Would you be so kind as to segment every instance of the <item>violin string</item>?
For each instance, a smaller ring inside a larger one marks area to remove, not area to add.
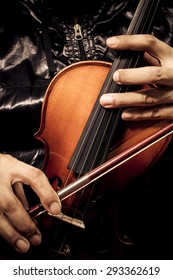
[[[142,18],[139,18],[139,24],[141,27]],[[139,28],[136,24],[135,29],[139,30]],[[101,144],[98,148],[97,153],[98,153],[101,146]],[[153,14],[152,19],[150,22],[151,25],[154,16]],[[145,6],[148,5],[145,1],[144,4]],[[149,30],[151,26],[149,24],[148,30]],[[138,63],[138,61],[137,61],[135,66],[135,68]],[[145,20],[146,22],[148,18],[145,18]],[[101,125],[102,119],[100,122],[100,127]],[[103,136],[100,142],[102,142],[103,137],[104,138]],[[145,24],[144,23],[143,27],[144,29]],[[131,60],[129,64],[131,64],[132,60]],[[97,109],[98,111],[99,109],[99,105]],[[111,119],[111,117],[110,117],[108,123]],[[93,167],[93,165],[91,168],[92,171]],[[149,13],[146,15],[149,16]],[[142,32],[141,32],[142,34],[143,30],[142,28]],[[106,134],[106,130],[105,128],[105,132]],[[111,76],[110,79],[112,80]],[[106,91],[109,92],[109,91],[110,90]],[[93,187],[92,190],[94,187],[93,185]],[[123,64],[122,66],[124,66]],[[87,205],[86,206],[87,208]]]
[[[88,131],[89,131],[92,124],[96,116],[96,112],[97,113],[101,106],[99,104],[95,111],[95,113],[92,120],[91,121],[90,125],[88,129]],[[96,131],[95,135],[93,135],[93,142],[92,140],[91,147],[92,145],[95,140],[95,138],[99,129],[99,127]],[[109,82],[113,79],[112,78],[111,76],[108,82],[109,85],[111,83]],[[104,117],[104,115],[103,115],[101,120],[100,121],[100,126]],[[84,137],[83,144],[82,142],[81,146],[84,145],[85,141],[85,139]],[[108,89],[105,89],[105,92],[108,92],[109,91],[109,87]],[[81,172],[82,174],[83,168],[82,166],[80,174]],[[88,133],[89,132],[86,132],[86,136]],[[78,155],[80,151],[80,150],[79,148]],[[146,5],[146,1],[144,4]],[[76,159],[78,156],[77,154]],[[87,156],[86,159],[87,161]],[[140,22],[139,24],[141,24]],[[122,66],[124,66],[123,64]],[[137,28],[138,30],[138,27]],[[119,61],[118,62],[119,64]],[[130,62],[131,64],[131,61]],[[89,152],[88,153],[89,155]]]
[[[111,88],[113,83],[113,87],[115,91],[116,84],[114,87],[114,82],[112,82],[112,78],[111,76],[108,82],[110,88]],[[135,29],[139,30],[139,27],[140,26],[142,26],[142,17],[139,17],[139,21],[138,26],[135,26]],[[104,113],[100,121],[100,126],[101,128],[102,121],[106,113],[106,111],[104,111]],[[98,151],[96,153],[96,157],[99,152],[101,145],[101,143],[98,147]],[[111,118],[113,113],[111,113],[111,115],[108,121],[109,123],[111,120]],[[94,134],[92,144],[95,140],[96,136]],[[90,151],[89,150],[86,157],[86,161],[85,159],[86,162]],[[136,67],[138,63],[139,55],[137,61],[136,59],[136,63],[135,67]],[[106,92],[104,93],[109,92],[109,88],[107,89],[106,87],[105,91]],[[146,16],[145,20],[147,23],[148,16],[147,14],[147,18]],[[132,62],[132,58],[129,63],[130,66]],[[122,66],[123,69],[125,65],[125,61]],[[101,140],[105,138],[103,136],[102,139],[101,138],[100,143],[103,141]],[[144,23],[142,31],[141,33],[142,33],[145,25]],[[100,106],[99,104],[97,110],[98,111],[100,107]],[[144,2],[144,5],[147,6],[146,2]],[[100,129],[97,129],[96,133],[97,135],[97,131]],[[148,28],[149,31],[150,27],[150,25]],[[141,8],[141,12],[142,14],[142,10]],[[109,125],[109,124],[110,123],[106,124]],[[118,63],[119,65],[119,60]],[[106,133],[106,128],[105,131]],[[108,143],[109,145],[109,140]],[[115,92],[114,90],[113,92]],[[117,67],[116,68],[117,70]],[[128,87],[127,88],[128,90]],[[94,160],[95,162],[95,159]]]
[[[84,216],[91,198],[95,183],[94,185],[93,183],[90,194],[87,201],[85,209],[83,213],[83,218]],[[89,131],[89,129],[97,114],[100,109],[101,104],[100,106],[99,103],[96,109],[95,113],[88,129],[88,132],[85,134],[87,135]],[[108,82],[109,86],[108,88],[105,88],[105,93],[109,92],[109,88],[110,87],[111,87],[113,83],[112,81],[112,77],[111,75],[108,79]],[[139,17],[138,27],[137,24],[134,29],[134,30],[137,29],[138,31],[140,24],[141,26],[142,19],[143,21],[142,17]],[[72,173],[72,171],[69,171],[69,174],[66,180],[65,185],[67,185],[70,177]],[[101,127],[102,121],[106,113],[105,111],[104,113],[101,120],[100,121],[99,127]],[[147,6],[149,1],[143,1],[144,7]],[[83,165],[81,169],[81,171],[78,176],[78,178],[81,176],[84,165]],[[111,114],[109,119],[108,121],[108,125],[111,120],[111,118],[112,114]],[[93,137],[94,141],[97,133],[97,131]],[[84,190],[81,192],[80,198],[82,197]],[[67,232],[65,237],[64,235],[64,241],[65,241],[66,238],[68,233]],[[101,144],[100,145],[98,148],[97,152],[98,154]],[[117,63],[114,65],[117,66],[119,65],[115,65],[120,63],[118,60]],[[122,69],[124,65],[125,67],[125,61],[122,66]],[[86,159],[86,161],[89,154],[89,150]],[[61,245],[62,248],[64,242],[63,242]],[[129,64],[133,61],[131,59]],[[91,169],[92,171],[93,166],[92,164]],[[77,213],[74,213],[73,217],[75,217],[75,214]],[[143,11],[142,10],[141,8],[141,14]],[[150,25],[148,28],[149,31],[150,27]],[[57,234],[58,232],[60,230],[57,230]],[[94,158],[93,165],[95,160]],[[106,134],[106,130],[105,128],[105,132]],[[116,87],[114,86],[113,86],[114,88]],[[121,55],[120,58],[121,60]],[[84,144],[84,139],[83,142]],[[155,2],[154,0],[153,2]],[[135,35],[135,32],[134,33]],[[136,63],[137,65],[137,62]],[[103,140],[103,137],[102,138]],[[77,207],[76,208],[77,210]]]
[[[88,202],[89,201],[91,196],[90,194],[89,198]],[[101,125],[101,120],[100,122],[100,127]],[[99,152],[99,148],[100,148],[99,146],[98,150]],[[97,111],[99,108],[98,106]],[[106,129],[105,132],[106,134]],[[86,158],[87,158],[87,157],[86,156]],[[92,169],[92,168],[91,167],[91,169]],[[68,180],[67,179],[67,181],[68,181]],[[86,208],[87,208],[87,207],[86,206]]]
[[[83,140],[83,143],[81,143],[81,148],[79,148],[78,153],[76,157],[76,161],[81,150],[83,145],[85,144],[85,140],[88,134],[89,134],[90,128],[93,123],[95,120],[96,113],[99,111],[101,106],[99,105],[98,105],[95,111],[95,113],[92,120],[91,119],[90,126],[88,128],[88,132],[86,132],[86,135]],[[93,139],[92,137],[92,141],[90,147],[92,147],[92,145],[95,141],[96,136],[97,138],[97,132],[99,131],[99,127],[95,132],[95,135],[92,135]],[[81,168],[81,172],[79,173],[82,173],[83,169],[88,158],[88,156],[90,153],[90,148],[87,153],[85,161],[83,162],[83,166]],[[107,113],[105,112],[100,120],[100,127],[103,119],[104,119],[104,115]],[[108,84],[110,84],[110,79],[112,82],[112,77],[111,75],[109,82],[108,80]],[[109,92],[109,88],[107,88],[106,87],[105,92]],[[144,3],[145,5],[147,4],[145,3]],[[75,160],[74,163],[76,162]],[[118,62],[119,64],[119,61]]]

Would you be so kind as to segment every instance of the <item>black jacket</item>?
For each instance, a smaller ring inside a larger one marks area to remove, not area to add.
[[[112,62],[116,52],[107,48],[105,42],[106,38],[118,34],[125,34],[130,23],[137,5],[139,1],[134,0],[128,1],[113,0],[83,1],[92,5],[92,10],[87,14],[88,6],[82,5],[83,9],[78,10],[76,6],[67,6],[74,1],[64,2],[63,8],[57,6],[57,1],[51,0],[1,0],[0,21],[0,126],[1,130],[0,145],[0,152],[9,153],[26,162],[41,168],[45,152],[43,145],[32,137],[39,127],[42,103],[46,89],[53,76],[66,66],[82,60],[100,60]],[[139,193],[139,184],[135,185],[128,195],[131,200],[125,199],[122,205],[127,210],[120,215],[125,223],[120,231],[134,237],[137,243],[141,244],[135,255],[130,253],[124,254],[124,247],[119,255],[117,241],[112,242],[114,229],[111,222],[108,226],[106,241],[100,234],[93,238],[92,250],[102,252],[103,257],[121,258],[123,253],[123,258],[142,256],[157,256],[158,251],[157,244],[161,234],[158,225],[160,221],[160,213],[170,214],[170,208],[165,210],[158,205],[160,200],[157,200],[155,211],[151,214],[154,194],[150,191],[154,184],[149,182],[147,177],[141,184],[142,192]],[[158,13],[153,30],[153,34],[160,39],[173,46],[173,6],[172,1],[161,1],[161,7]],[[75,39],[74,26],[76,22],[80,24],[83,37],[80,41]],[[163,173],[157,192],[164,201],[162,186],[165,182],[164,169],[162,169]],[[168,234],[164,232],[170,242],[173,230],[168,228]],[[146,251],[152,243],[155,253]],[[157,238],[154,233],[150,234],[151,227],[159,233]],[[99,250],[95,244],[98,240],[102,245]],[[150,193],[146,208],[145,197]],[[155,179],[158,175],[157,170],[153,175]],[[166,201],[165,205],[173,204]],[[149,187],[145,189],[146,181]],[[166,228],[164,215],[163,223]],[[94,253],[96,259],[99,255]],[[165,166],[165,160],[161,167]],[[145,222],[148,226],[144,227]],[[147,248],[146,244],[150,244]]]
[[[31,0],[11,1],[5,0],[0,12],[1,23],[0,32],[0,124],[1,130],[0,151],[12,154],[21,159],[27,162],[38,166],[44,152],[39,143],[33,140],[33,135],[38,129],[40,121],[40,111],[45,91],[53,75],[66,66],[84,59],[112,61],[115,55],[114,51],[107,49],[105,43],[106,38],[113,35],[125,33],[133,15],[136,6],[139,1],[114,1],[110,0],[106,1],[95,1],[98,7],[93,9],[88,15],[83,14],[79,16],[77,14],[77,19],[81,27],[83,37],[82,42],[75,40],[74,31],[74,20],[76,9],[73,15],[65,17],[62,11],[55,7],[57,3],[53,0],[51,1]],[[173,44],[172,34],[173,26],[173,8],[167,1],[163,1],[162,7],[157,18],[154,30],[155,35],[169,44]]]

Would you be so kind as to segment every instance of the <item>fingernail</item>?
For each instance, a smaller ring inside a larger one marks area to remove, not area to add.
[[[101,96],[100,101],[101,105],[105,106],[112,105],[113,101],[113,99],[112,95],[106,94],[105,94]]]
[[[18,239],[15,244],[16,249],[20,252],[23,253],[27,252],[30,246],[28,242],[22,239]]]
[[[111,37],[106,40],[107,44],[107,45],[111,46],[115,45],[114,46],[118,44],[119,42],[119,41],[117,37]]]
[[[51,213],[56,215],[57,214],[61,213],[60,212],[60,207],[59,203],[55,201],[56,202],[52,202],[50,206]]]
[[[125,119],[132,119],[132,113],[131,113],[128,111],[124,111],[122,114],[122,118]]]
[[[116,71],[113,75],[113,80],[118,83],[120,83],[119,80],[119,75],[120,77],[119,72],[120,71]]]
[[[40,244],[41,242],[41,235],[39,234],[34,234],[34,235],[29,238],[29,239],[32,244],[32,245],[36,246]]]

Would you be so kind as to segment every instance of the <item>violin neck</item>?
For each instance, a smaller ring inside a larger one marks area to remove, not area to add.
[[[152,31],[155,16],[159,6],[161,0],[141,0],[139,3],[137,8],[135,12],[132,20],[126,33],[127,35],[140,34],[150,34]]]
[[[157,11],[159,7],[161,0],[141,0],[139,3],[132,20],[126,33],[126,35],[143,34],[150,34],[152,31],[156,14]],[[118,52],[108,75],[108,80],[112,77],[113,73],[118,69],[132,68],[137,67],[140,65],[142,56],[143,56],[143,52],[131,51],[122,51]],[[115,89],[111,92],[117,92]],[[107,84],[107,81],[105,81],[105,84]]]

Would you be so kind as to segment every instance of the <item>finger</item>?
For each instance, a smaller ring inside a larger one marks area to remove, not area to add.
[[[5,192],[1,192],[0,201],[0,208],[2,212],[6,215],[13,226],[20,232],[24,234],[25,236],[30,238],[32,236],[36,233],[38,233],[38,231],[35,224],[28,214],[24,208],[22,204],[17,198],[14,194],[11,189],[8,188],[7,187]]]
[[[58,214],[60,213],[61,205],[60,199],[50,184],[47,178],[44,173],[41,170],[31,167],[30,168],[28,171],[28,174],[24,173],[21,177],[22,181],[26,184],[31,186],[31,187],[36,193],[39,197],[43,206],[44,206],[47,211],[53,214]]]
[[[113,80],[118,84],[123,84],[134,85],[132,84],[138,85],[151,84],[171,86],[173,85],[173,69],[169,68],[161,67],[150,66],[148,67],[137,68],[129,69],[120,69],[115,72],[113,76]]]
[[[6,191],[5,192],[1,192],[0,199],[0,207],[1,213],[3,213],[5,217],[9,220],[9,222],[20,234],[28,239],[33,245],[38,245],[41,241],[41,234],[32,220],[24,208],[22,204],[17,198],[14,194],[11,189],[6,187]],[[7,232],[7,234],[11,234],[9,233]]]
[[[150,120],[162,120],[164,119],[173,120],[173,106],[159,106],[157,107],[143,108],[139,110],[135,109],[132,109],[124,110],[122,114],[122,119],[127,121],[131,121]]]
[[[160,88],[153,88],[145,89],[134,92],[117,93],[113,94],[104,94],[100,99],[100,104],[106,108],[111,108],[132,107],[143,107],[154,106],[160,104],[169,104],[173,103],[173,89],[165,87],[166,88],[162,88],[158,87]]]
[[[152,56],[156,58],[160,61],[162,62],[163,59],[167,59],[169,64],[170,56],[171,58],[173,52],[172,48],[165,43],[159,40],[155,37],[152,35],[145,34],[147,35],[139,34],[135,34],[137,35],[123,35],[111,37],[107,39],[107,44],[108,46],[117,50],[130,50],[145,51],[149,53]]]
[[[28,240],[18,233],[14,227],[11,224],[7,218],[1,210],[0,211],[0,235],[10,244],[18,251],[22,253],[24,253],[28,251],[30,246],[30,244]]]
[[[13,186],[13,190],[15,194],[21,202],[26,210],[30,209],[29,208],[29,204],[26,198],[26,196],[23,188],[23,184],[20,182],[16,182]]]
[[[13,185],[17,182],[21,182],[27,185],[30,185],[31,187],[36,193],[39,197],[43,206],[44,206],[47,211],[53,214],[59,214],[60,212],[61,204],[58,196],[54,190],[53,189],[44,173],[40,170],[34,167],[24,163],[10,156],[3,156],[0,161],[3,161],[4,166],[8,166],[11,172],[10,175],[10,181],[11,185]],[[9,181],[9,179],[5,173],[3,179],[4,180],[4,184],[6,183],[5,182]]]

